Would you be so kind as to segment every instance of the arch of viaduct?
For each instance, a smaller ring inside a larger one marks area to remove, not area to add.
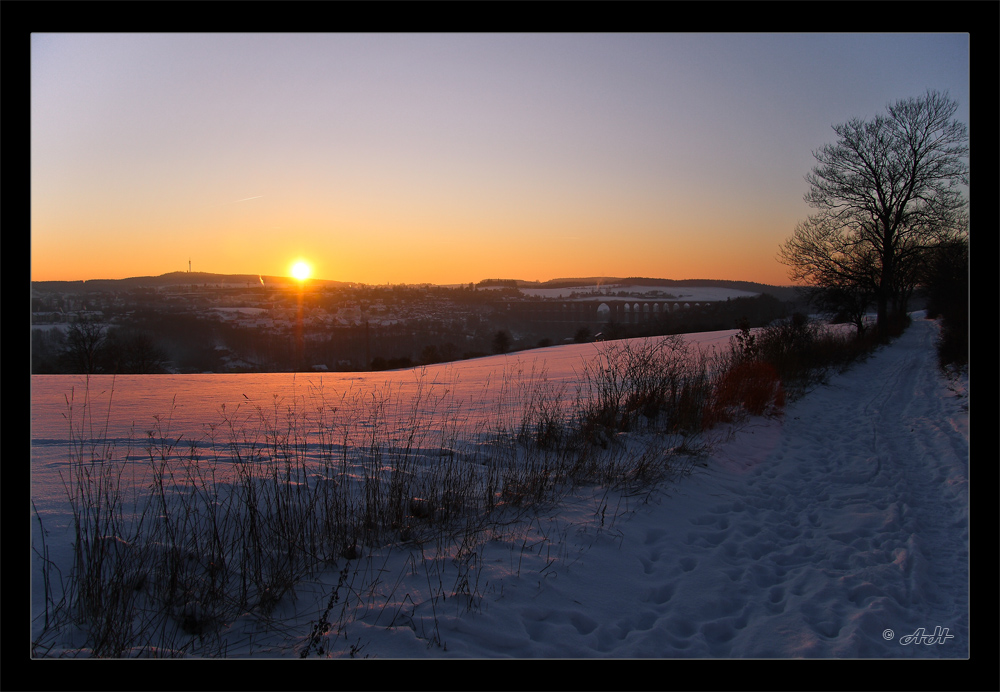
[[[586,301],[538,301],[512,302],[507,304],[507,310],[511,316],[534,322],[559,323],[581,323],[602,324],[612,322],[622,324],[639,324],[658,320],[663,315],[683,310],[708,306],[710,302],[704,301],[694,302],[678,300],[654,299],[623,299]]]

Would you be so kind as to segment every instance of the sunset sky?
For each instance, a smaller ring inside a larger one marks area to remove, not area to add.
[[[921,96],[929,89],[945,91],[959,103],[958,119],[969,124],[969,35],[956,34],[57,34],[31,35],[31,204],[32,280],[117,279],[188,270],[223,273],[290,275],[293,263],[304,259],[318,278],[369,283],[466,283],[486,278],[548,279],[583,275],[729,279],[788,285],[787,270],[775,260],[778,247],[811,211],[802,199],[815,150],[836,139],[831,126],[854,117],[871,118],[897,99]]]

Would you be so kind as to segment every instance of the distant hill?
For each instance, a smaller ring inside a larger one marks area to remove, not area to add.
[[[120,279],[96,279],[81,281],[32,281],[32,288],[53,291],[117,291],[145,287],[155,288],[169,286],[220,284],[225,285],[230,284],[234,286],[259,285],[262,279],[265,285],[277,286],[294,284],[296,280],[290,277],[282,277],[254,274],[239,274],[233,275],[202,272],[183,272],[179,271],[156,276],[135,277]],[[309,279],[309,286],[321,285],[326,286],[351,285],[345,282],[316,279]]]
[[[176,271],[157,276],[148,276],[119,279],[96,279],[81,281],[32,281],[31,286],[36,290],[61,292],[84,291],[119,291],[145,287],[155,288],[169,286],[208,285],[257,286],[263,278],[264,285],[275,286],[294,285],[295,278],[253,274],[226,274]],[[782,301],[794,301],[799,298],[797,288],[787,286],[775,286],[746,281],[699,279],[676,280],[646,277],[576,277],[552,279],[547,281],[529,281],[517,279],[487,279],[477,283],[479,287],[493,286],[506,286],[520,288],[566,288],[601,285],[686,287],[722,287],[756,293],[767,293]],[[355,283],[318,279],[309,279],[309,286],[351,286]]]
[[[569,288],[579,286],[587,286],[602,285],[612,283],[620,283],[622,279],[615,277],[581,277],[577,278],[558,278],[543,282],[523,282],[527,287],[542,288]]]

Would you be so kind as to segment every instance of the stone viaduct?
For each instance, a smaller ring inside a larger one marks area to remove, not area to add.
[[[553,324],[564,323],[598,325],[612,322],[620,324],[637,324],[658,321],[661,316],[683,310],[708,306],[710,302],[704,301],[694,302],[672,299],[621,298],[603,298],[590,300],[563,300],[519,301],[506,303],[506,312],[512,318],[533,322]]]

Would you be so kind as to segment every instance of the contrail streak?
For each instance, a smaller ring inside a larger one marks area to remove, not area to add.
[[[259,195],[258,196],[254,196],[232,201],[219,203],[213,206],[223,206],[242,202],[260,198],[264,196]]]

